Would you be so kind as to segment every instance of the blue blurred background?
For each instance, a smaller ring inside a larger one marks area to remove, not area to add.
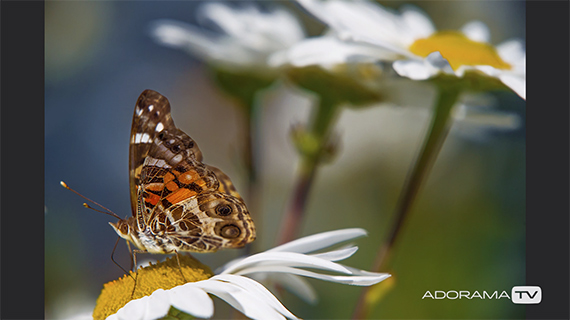
[[[81,207],[83,200],[58,185],[60,180],[122,216],[130,215],[128,175],[128,142],[135,101],[143,89],[154,89],[169,98],[175,123],[198,142],[207,163],[221,168],[231,177],[239,191],[245,188],[246,178],[241,159],[244,143],[245,120],[233,101],[216,87],[205,64],[183,52],[158,45],[148,35],[149,23],[155,19],[170,18],[194,24],[198,1],[46,1],[45,60],[45,235],[46,318],[65,318],[92,309],[103,284],[124,274],[110,259],[117,236],[107,223],[115,219]],[[505,300],[476,300],[437,301],[420,299],[427,290],[509,291],[513,285],[525,285],[525,156],[524,101],[512,94],[496,94],[497,108],[515,113],[523,124],[514,130],[488,130],[474,134],[467,125],[455,124],[429,178],[422,188],[395,254],[393,267],[394,285],[374,311],[373,318],[524,318],[524,307]],[[370,270],[377,248],[386,234],[393,209],[407,171],[418,149],[429,115],[427,108],[413,107],[415,103],[429,105],[434,93],[420,85],[410,96],[410,107],[377,106],[359,110],[344,110],[336,128],[342,140],[342,150],[334,162],[323,167],[317,178],[308,206],[303,235],[347,227],[361,227],[368,230],[369,237],[357,240],[361,250],[345,264]],[[286,208],[294,179],[297,157],[288,136],[292,124],[306,121],[310,106],[308,101],[281,88],[264,94],[261,131],[262,167],[261,223],[257,225],[259,236],[256,251],[273,247],[282,214]],[[412,2],[429,14],[438,29],[457,29],[472,19],[481,20],[490,27],[494,45],[516,36],[524,39],[525,8],[523,1]],[[361,288],[309,280],[317,289],[321,301],[313,307],[286,293],[281,300],[296,315],[303,318],[349,319]],[[324,27],[290,2],[266,1],[263,6],[283,5],[299,15],[309,35],[317,35]],[[235,250],[194,256],[214,269],[238,255]],[[115,252],[116,259],[127,269],[131,260],[122,241]],[[230,317],[223,303],[217,303],[216,318]],[[381,2],[384,6],[398,8],[404,2]],[[151,260],[164,257],[146,256]]]

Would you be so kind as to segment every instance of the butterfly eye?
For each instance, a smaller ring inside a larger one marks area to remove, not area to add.
[[[221,229],[221,233],[222,237],[227,238],[234,238],[238,237],[241,233],[240,229],[237,226],[233,225],[226,225]]]
[[[121,233],[126,234],[128,234],[129,227],[128,224],[124,223],[123,222],[120,228]]]
[[[229,205],[223,204],[216,206],[216,213],[221,216],[227,216],[231,214],[232,213],[232,209]]]

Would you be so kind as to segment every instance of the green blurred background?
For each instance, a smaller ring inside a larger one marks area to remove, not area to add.
[[[217,89],[205,64],[182,52],[157,45],[148,35],[149,22],[165,17],[195,24],[198,1],[119,1],[46,1],[45,62],[46,73],[45,140],[45,281],[47,318],[67,318],[92,309],[103,284],[122,276],[122,271],[109,259],[117,236],[107,223],[113,218],[82,208],[82,199],[59,186],[61,180],[122,216],[130,215],[128,176],[128,143],[134,102],[144,89],[157,90],[169,98],[175,123],[198,142],[206,163],[222,168],[242,191],[247,184],[242,160],[245,120],[233,101]],[[371,317],[383,319],[452,318],[475,319],[524,318],[524,307],[505,300],[421,300],[427,290],[510,291],[511,287],[525,284],[525,156],[524,101],[512,94],[494,94],[498,109],[516,114],[523,124],[515,130],[489,130],[466,123],[455,123],[430,176],[422,188],[396,248],[393,265],[394,285],[374,311]],[[349,227],[362,227],[370,233],[368,237],[357,240],[360,250],[344,264],[369,270],[379,245],[386,235],[397,198],[409,167],[418,149],[428,122],[428,107],[434,93],[427,86],[419,84],[401,95],[406,97],[402,106],[374,106],[358,110],[344,110],[336,127],[342,147],[335,161],[321,168],[311,194],[302,235]],[[274,246],[282,215],[290,198],[298,159],[289,137],[290,126],[307,121],[311,103],[281,87],[264,94],[261,127],[261,221],[257,225],[259,237],[254,250],[259,251]],[[492,43],[496,44],[513,37],[524,38],[525,9],[523,1],[412,2],[429,14],[438,29],[457,29],[470,20],[481,20],[491,28]],[[350,317],[361,288],[309,279],[319,295],[319,303],[312,306],[285,292],[279,299],[297,316],[307,319],[345,319]],[[317,35],[324,27],[290,2],[266,1],[263,6],[284,5],[298,14],[310,35]],[[213,269],[238,256],[240,251],[235,250],[195,256]],[[114,256],[127,268],[131,260],[122,241]],[[216,318],[228,318],[231,314],[223,302],[216,304]],[[405,2],[381,2],[384,6],[397,8]],[[142,259],[155,259],[164,257],[140,255]]]

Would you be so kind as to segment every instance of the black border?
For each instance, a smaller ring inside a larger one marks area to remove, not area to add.
[[[0,134],[1,157],[0,164],[1,176],[0,221],[1,269],[0,274],[1,292],[0,319],[44,319],[44,137],[44,3],[40,1],[1,1],[0,5],[1,23],[0,27],[1,51]]]
[[[540,286],[542,290],[542,301],[538,304],[526,305],[526,319],[569,319],[569,215],[570,211],[569,202],[569,169],[570,161],[568,148],[570,143],[569,134],[570,105],[569,98],[569,32],[570,26],[568,18],[569,8],[569,1],[527,1],[527,31],[526,29],[528,59],[527,68],[527,130],[526,149],[527,153],[526,210],[526,285]]]
[[[1,149],[0,171],[1,181],[0,215],[1,289],[0,319],[40,319],[44,317],[44,225],[43,206],[44,146],[43,142],[44,122],[44,3],[40,1],[0,1],[1,35],[0,145]],[[527,285],[539,285],[543,291],[543,301],[537,305],[526,305],[527,319],[568,319],[569,283],[569,193],[570,160],[568,148],[570,144],[568,124],[570,119],[569,82],[569,3],[565,1],[528,1],[527,6],[527,50],[529,58],[527,69],[527,196]]]

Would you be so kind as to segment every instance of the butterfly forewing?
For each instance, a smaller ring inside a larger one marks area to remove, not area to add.
[[[170,114],[170,105],[167,99],[156,91],[146,90],[138,98],[133,118],[130,146],[130,181],[132,210],[135,221],[132,225],[129,236],[121,236],[131,241],[141,250],[159,253],[169,253],[175,251],[190,251],[205,252],[227,247],[238,247],[255,240],[255,228],[245,205],[229,178],[220,170],[202,163],[202,154],[195,141],[182,131],[176,128]]]
[[[139,97],[136,104],[132,122],[131,137],[129,149],[129,167],[131,198],[132,207],[134,216],[136,207],[137,197],[137,186],[141,185],[140,177],[143,165],[153,146],[156,148],[154,143],[157,136],[168,127],[168,131],[179,131],[175,126],[171,116],[170,108],[170,104],[167,98],[155,91],[149,90],[145,90]],[[193,153],[197,161],[202,161],[202,155],[196,144]],[[191,140],[187,135],[180,131],[180,133],[184,135]],[[160,153],[155,156],[160,156]]]

